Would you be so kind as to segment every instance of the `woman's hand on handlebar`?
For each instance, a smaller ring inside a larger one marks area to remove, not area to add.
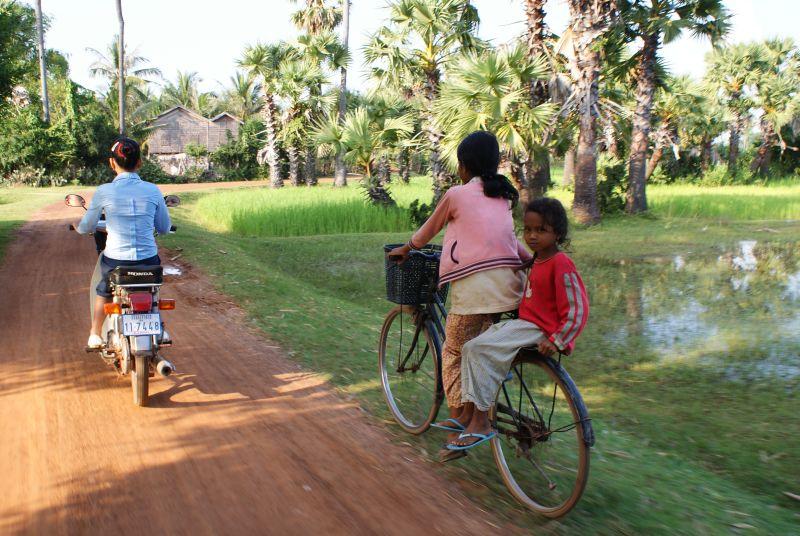
[[[387,253],[387,258],[401,264],[406,261],[411,250],[410,246],[407,244],[395,248]]]

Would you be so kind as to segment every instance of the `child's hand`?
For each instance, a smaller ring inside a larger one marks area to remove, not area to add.
[[[401,264],[407,260],[410,248],[407,244],[396,248],[387,253],[387,257],[392,260],[393,260],[399,264]]]
[[[546,356],[550,356],[557,352],[557,348],[555,346],[551,341],[545,339],[537,345],[538,352]]]

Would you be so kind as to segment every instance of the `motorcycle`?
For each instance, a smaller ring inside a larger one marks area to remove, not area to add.
[[[149,378],[157,373],[165,378],[175,371],[174,365],[160,354],[160,348],[173,346],[161,316],[161,311],[175,310],[175,299],[164,299],[159,296],[163,280],[163,268],[159,266],[133,265],[117,267],[109,273],[109,285],[113,301],[104,305],[106,315],[100,335],[104,342],[99,348],[86,347],[86,353],[97,352],[107,364],[113,366],[120,375],[130,375],[134,402],[136,406],[147,406],[149,393]],[[89,291],[91,316],[93,320],[96,289],[101,277],[101,255],[107,236],[105,218],[100,219],[93,234],[98,253],[98,257]],[[82,207],[86,211],[86,201],[81,195],[70,194],[65,197],[65,205],[72,207]],[[180,205],[180,199],[174,195],[164,196],[167,207],[174,207]],[[68,229],[75,230],[74,225],[70,224]],[[169,232],[176,231],[174,225]]]

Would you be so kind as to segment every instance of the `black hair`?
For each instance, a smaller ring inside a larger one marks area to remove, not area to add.
[[[110,150],[111,156],[119,166],[127,171],[131,171],[135,169],[141,158],[141,151],[139,145],[135,140],[125,137],[121,137],[116,139]]]
[[[510,200],[513,208],[518,203],[519,193],[506,176],[497,173],[500,160],[499,144],[494,134],[486,131],[475,131],[464,138],[460,143],[457,149],[457,159],[473,176],[479,176],[483,183],[484,194],[488,197],[497,198],[504,198]]]
[[[532,212],[539,214],[547,225],[549,225],[557,236],[557,244],[563,248],[568,247],[570,243],[569,230],[569,223],[567,213],[561,202],[554,198],[542,197],[533,200],[529,202],[525,209],[525,213]]]

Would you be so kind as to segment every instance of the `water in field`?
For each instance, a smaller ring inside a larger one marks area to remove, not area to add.
[[[696,255],[690,251],[673,257],[627,259],[614,266],[587,266],[586,277],[593,305],[592,330],[600,329],[593,334],[619,351],[653,357],[660,362],[684,361],[714,369],[728,380],[744,382],[774,380],[794,382],[800,378],[800,243],[776,246],[745,239],[732,246],[720,246],[717,253]]]

